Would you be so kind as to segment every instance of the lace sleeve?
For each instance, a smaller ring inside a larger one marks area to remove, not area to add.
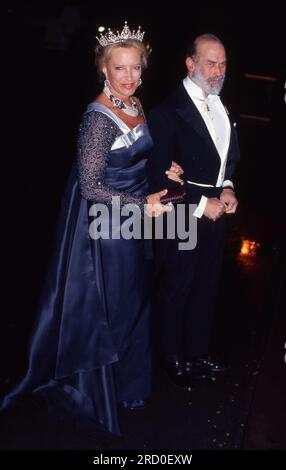
[[[121,131],[109,117],[100,112],[89,112],[84,115],[79,131],[78,150],[78,172],[79,186],[82,197],[90,201],[95,202],[104,203],[110,205],[112,201],[112,196],[120,196],[120,204],[122,205],[130,203],[138,205],[142,210],[146,202],[146,198],[133,196],[130,193],[116,190],[104,183],[104,174],[107,162],[107,156],[117,136],[121,135]]]

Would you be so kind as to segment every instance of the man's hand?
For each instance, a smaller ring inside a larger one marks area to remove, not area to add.
[[[173,160],[170,169],[165,172],[165,173],[168,177],[170,179],[181,184],[182,186],[184,183],[184,182],[180,177],[184,172],[184,171],[181,166],[174,161]]]
[[[238,202],[236,198],[235,193],[231,188],[226,188],[225,190],[224,188],[220,196],[220,200],[225,206],[225,213],[228,214],[234,214],[236,211],[238,204]]]
[[[216,220],[222,216],[226,210],[226,205],[221,201],[217,198],[208,198],[204,212],[204,215],[211,220],[215,221]]]

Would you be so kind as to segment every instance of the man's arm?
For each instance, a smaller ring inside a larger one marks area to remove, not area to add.
[[[164,188],[178,187],[178,183],[169,180],[165,172],[169,170],[174,160],[177,162],[175,151],[175,145],[174,134],[172,124],[168,118],[167,113],[160,107],[150,113],[148,117],[148,125],[153,141],[153,147],[150,152],[147,164],[147,170],[148,180],[151,192],[158,191]]]
[[[233,175],[240,158],[240,154],[237,137],[236,128],[232,127],[230,146],[227,160],[225,176],[223,186],[224,188],[220,196],[220,200],[225,206],[225,213],[230,214],[235,213],[238,205],[238,202],[234,190],[232,180]]]
[[[232,126],[230,144],[227,159],[225,175],[224,181],[231,181],[236,168],[238,163],[239,163],[240,157],[240,152],[238,142],[236,129]]]

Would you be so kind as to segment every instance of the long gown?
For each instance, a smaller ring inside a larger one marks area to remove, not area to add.
[[[4,399],[1,405],[1,411],[6,410],[20,397],[27,394],[40,395],[47,400],[50,411],[58,415],[71,416],[77,425],[96,430],[105,430],[120,435],[117,411],[118,402],[126,400],[143,399],[150,394],[151,364],[149,337],[150,275],[153,260],[149,241],[142,239],[124,239],[120,234],[120,229],[126,224],[127,216],[121,216],[114,230],[120,237],[95,239],[88,234],[92,218],[88,213],[95,203],[104,203],[108,208],[108,224],[111,224],[111,196],[120,196],[121,206],[127,203],[136,204],[143,210],[147,188],[145,169],[147,154],[152,145],[152,140],[146,125],[139,125],[131,131],[109,108],[97,103],[92,103],[84,114],[79,134],[78,156],[77,163],[72,168],[63,202],[57,231],[54,254],[48,272],[30,345],[28,370],[24,378]]]

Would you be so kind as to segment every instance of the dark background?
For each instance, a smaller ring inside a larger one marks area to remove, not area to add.
[[[4,108],[3,142],[6,150],[2,157],[2,188],[4,192],[2,219],[3,223],[3,272],[6,281],[2,299],[5,303],[4,321],[17,328],[13,333],[19,341],[27,341],[35,310],[35,306],[44,277],[51,247],[54,228],[66,179],[75,155],[77,132],[81,114],[88,103],[100,89],[93,61],[93,50],[99,24],[120,29],[126,18],[133,29],[140,25],[146,32],[145,38],[152,45],[149,67],[143,78],[143,86],[139,90],[146,112],[168,94],[185,75],[185,53],[187,41],[200,33],[211,32],[219,36],[226,45],[229,65],[223,95],[224,100],[238,124],[238,133],[243,157],[236,179],[236,187],[242,204],[263,218],[267,212],[268,226],[281,215],[285,152],[284,139],[285,108],[283,98],[282,80],[285,75],[284,19],[280,7],[273,2],[264,6],[259,2],[175,2],[169,6],[148,2],[47,1],[7,1],[2,3],[4,39],[3,44],[7,54],[7,65],[2,69]],[[246,73],[270,77],[270,81],[247,79]],[[19,357],[15,356],[15,365],[18,369]],[[7,333],[4,327],[3,334],[7,340]],[[4,360],[4,368],[10,366]]]
[[[75,156],[77,133],[80,117],[86,105],[100,89],[93,63],[93,49],[98,26],[122,28],[125,19],[132,29],[140,25],[146,32],[145,38],[152,46],[149,67],[143,77],[143,85],[138,91],[147,112],[170,92],[186,74],[184,63],[187,40],[201,33],[210,32],[218,36],[225,44],[228,56],[227,77],[222,96],[238,125],[238,133],[242,156],[241,163],[235,179],[240,208],[234,222],[230,222],[230,234],[234,235],[234,246],[230,235],[229,244],[238,248],[241,234],[250,235],[265,246],[269,256],[260,266],[251,297],[245,295],[243,308],[245,316],[251,318],[258,293],[263,289],[269,293],[277,279],[272,276],[273,258],[284,259],[285,225],[284,193],[285,177],[285,117],[284,86],[286,75],[285,40],[285,20],[278,2],[210,2],[174,2],[169,6],[157,2],[25,1],[3,1],[1,5],[3,37],[2,44],[7,55],[7,61],[2,63],[3,118],[2,191],[2,268],[3,278],[1,343],[1,372],[3,393],[19,378],[26,363],[26,351],[37,302],[47,267],[61,199],[68,173]],[[240,290],[231,288],[224,304],[240,303]],[[234,330],[226,340],[230,345],[235,335]],[[265,301],[260,298],[259,305]]]

